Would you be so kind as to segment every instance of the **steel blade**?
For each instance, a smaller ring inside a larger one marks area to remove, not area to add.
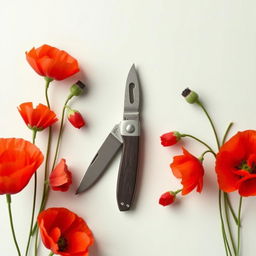
[[[120,125],[117,125],[108,136],[103,143],[99,150],[96,154],[90,165],[87,170],[76,192],[76,194],[83,192],[91,187],[100,177],[104,172],[106,168],[113,158],[122,144],[122,139],[120,135],[119,126]]]
[[[135,65],[133,64],[129,72],[126,83],[125,95],[124,110],[124,120],[134,120],[139,119],[140,105],[140,86],[138,76],[136,70]]]

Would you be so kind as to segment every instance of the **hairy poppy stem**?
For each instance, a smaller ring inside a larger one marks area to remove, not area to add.
[[[19,256],[21,256],[21,254],[17,241],[16,237],[15,232],[13,221],[12,215],[11,204],[11,196],[10,194],[6,194],[6,197],[8,206],[8,210],[10,222],[11,229],[14,242]]]
[[[34,178],[34,186],[33,201],[32,210],[31,221],[29,233],[28,241],[27,243],[25,256],[27,256],[28,255],[29,247],[31,239],[33,227],[34,221],[35,209],[36,205],[36,201],[37,185],[37,174],[35,171]],[[37,131],[35,128],[33,131],[32,140],[33,144],[35,144],[35,142]]]

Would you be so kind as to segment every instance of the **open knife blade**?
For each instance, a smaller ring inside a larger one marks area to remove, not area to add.
[[[120,148],[122,144],[122,139],[120,135],[119,127],[118,123],[113,129],[110,134],[109,134],[96,154],[88,168],[76,192],[76,194],[78,194],[85,191],[91,187],[101,176],[104,172],[111,161],[117,152]]]

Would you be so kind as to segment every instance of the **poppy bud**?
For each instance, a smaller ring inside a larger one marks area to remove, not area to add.
[[[70,89],[71,95],[76,96],[78,96],[82,94],[83,93],[85,88],[85,84],[80,81],[77,81],[76,83],[72,85]]]
[[[188,103],[192,104],[198,101],[199,96],[198,95],[196,92],[192,91],[188,88],[186,89],[182,92],[182,96],[185,97],[185,98]]]
[[[72,109],[68,107],[67,110],[68,108],[67,114],[69,122],[76,128],[80,128],[79,129],[85,125],[85,122],[80,112],[77,110]]]
[[[166,206],[171,204],[175,201],[176,195],[176,193],[171,191],[169,191],[161,195],[160,199],[159,200],[159,204],[163,205],[161,206]]]
[[[182,135],[178,132],[177,131],[174,131],[172,132],[167,133],[163,134],[160,138],[161,140],[161,144],[166,147],[167,146],[171,146],[177,143],[180,139]]]

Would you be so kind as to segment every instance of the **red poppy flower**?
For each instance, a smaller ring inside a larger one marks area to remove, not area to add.
[[[28,52],[26,52],[26,58],[31,67],[40,75],[46,77],[57,80],[62,80],[66,78],[71,76],[79,71],[78,63],[76,59],[71,56],[66,52],[45,44],[38,48],[33,48]]]
[[[181,184],[183,185],[182,194],[183,195],[185,195],[192,191],[195,188],[197,188],[197,192],[201,192],[202,191],[204,170],[202,164],[199,160],[199,159],[194,156],[188,152],[184,147],[183,150],[183,155],[176,156],[173,158],[173,162],[170,165],[170,166],[175,177],[181,179]]]
[[[256,196],[256,130],[247,130],[242,132],[239,132],[235,135],[229,140],[221,147],[219,152],[216,157],[216,171],[218,179],[218,182],[220,189],[226,192],[232,192],[237,190],[241,196]]]
[[[50,126],[57,121],[56,114],[52,111],[46,106],[42,104],[40,104],[35,108],[33,108],[33,104],[30,102],[29,102],[21,104],[18,108],[18,109],[24,121],[30,129],[35,129],[39,131],[44,129]]]
[[[79,129],[85,125],[85,122],[80,112],[79,111],[68,108],[68,112],[67,113],[69,122],[74,126],[74,127]]]
[[[59,163],[54,169],[51,173],[49,178],[49,182],[52,190],[58,191],[62,191],[63,192],[68,190],[70,185],[72,182],[72,175],[68,168],[66,164],[66,160],[65,159],[61,159]]]
[[[93,244],[94,240],[93,236],[91,231],[83,219],[78,216],[74,213],[65,208],[50,208],[40,213],[38,217],[38,224],[42,240],[46,248],[50,249],[54,254],[65,256],[89,256],[88,248]]]
[[[28,183],[30,179],[35,172],[41,164],[43,160],[43,156],[40,150],[36,146],[29,142],[22,139],[10,138],[6,139],[2,138],[0,140],[0,194],[14,194],[20,192]]]
[[[161,140],[161,144],[164,146],[171,146],[175,144],[180,140],[181,136],[181,134],[180,133],[175,131],[176,132],[171,132],[163,134],[160,138]]]
[[[170,191],[167,192],[161,195],[161,196],[159,200],[159,204],[163,205],[161,206],[166,206],[172,204],[174,202],[176,197],[175,194]]]

